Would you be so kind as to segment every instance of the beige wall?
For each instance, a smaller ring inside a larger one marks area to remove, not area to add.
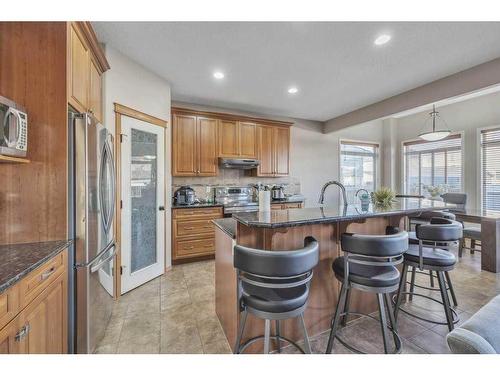
[[[105,53],[111,67],[104,75],[104,97],[105,107],[104,112],[105,124],[114,134],[115,126],[115,119],[114,106],[115,102],[145,113],[168,121],[170,126],[170,86],[168,82],[152,73],[111,47],[106,45]],[[168,129],[165,145],[165,187],[166,195],[165,199],[166,207],[166,237],[165,241],[166,251],[166,263],[168,267],[171,263],[171,201],[170,197],[171,185],[171,164],[170,160],[171,146],[170,132]]]
[[[500,126],[500,93],[494,93],[437,108],[440,114],[453,132],[461,132],[463,139],[463,162],[464,192],[468,194],[468,206],[473,208],[480,207],[480,191],[479,187],[480,175],[479,142],[478,129],[485,127]],[[402,155],[401,144],[404,141],[418,138],[418,134],[422,131],[423,125],[428,116],[428,110],[420,113],[394,120],[396,124],[396,137],[397,159],[396,174],[398,183],[397,190],[402,192],[403,186],[403,174],[402,169],[404,164]]]

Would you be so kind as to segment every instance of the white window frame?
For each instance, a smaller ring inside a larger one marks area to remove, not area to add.
[[[379,142],[368,141],[356,139],[339,138],[338,147],[338,172],[337,177],[338,181],[342,183],[341,169],[342,163],[341,164],[342,156],[342,142],[355,143],[369,145],[373,145],[377,150],[375,157],[375,164],[374,162],[375,170],[375,179],[374,190],[376,190],[380,187],[381,175],[381,166],[380,162],[381,156],[380,158],[381,152],[381,143]]]
[[[407,194],[405,187],[406,187],[406,168],[405,147],[405,143],[417,141],[421,141],[421,138],[416,138],[408,139],[400,141],[400,153],[401,157],[400,174],[402,177],[400,183],[400,190],[403,194]],[[452,132],[449,136],[460,135],[461,144],[460,147],[462,152],[461,163],[461,185],[460,190],[464,191],[465,187],[464,178],[464,169],[465,165],[464,161],[465,149],[464,151],[465,139],[465,131],[460,131],[456,132]]]
[[[482,156],[483,158],[481,139],[481,131],[488,130],[498,128],[500,129],[500,124],[494,125],[478,128],[476,130],[476,141],[475,146],[476,144],[477,169],[479,176],[476,175],[476,179],[477,183],[476,186],[476,190],[479,194],[476,194],[476,206],[479,210],[483,210],[483,179]]]

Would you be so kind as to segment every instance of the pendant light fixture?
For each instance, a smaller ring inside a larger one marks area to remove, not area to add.
[[[427,141],[434,141],[441,140],[445,138],[450,135],[451,131],[448,127],[445,121],[440,117],[439,112],[437,112],[433,104],[433,110],[429,113],[430,117],[426,121],[424,127],[424,131],[418,136]],[[439,126],[439,123],[441,123],[445,126]],[[430,123],[433,128],[430,129]]]

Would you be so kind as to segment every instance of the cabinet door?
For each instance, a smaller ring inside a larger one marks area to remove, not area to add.
[[[20,322],[28,331],[23,339],[26,352],[30,354],[63,354],[67,352],[67,332],[66,291],[67,287],[66,282],[67,274],[63,273],[34,300],[21,314]]]
[[[238,121],[219,120],[219,156],[226,157],[239,157],[239,140]]]
[[[70,102],[79,112],[84,112],[88,109],[89,68],[89,51],[81,37],[72,25],[70,28],[70,73],[69,82]]]
[[[198,176],[216,176],[218,172],[217,147],[217,119],[198,117],[198,129],[197,133],[198,145]]]
[[[197,149],[196,134],[197,125],[196,116],[184,115],[174,115],[173,118],[172,136],[173,140],[172,151],[173,149],[172,168],[172,172],[173,176],[196,176],[197,168]]]
[[[0,354],[21,354],[25,352],[24,341],[22,341],[18,335],[20,333],[19,320],[20,319],[16,318],[10,322],[10,323],[0,330]]]
[[[289,173],[289,158],[290,136],[290,129],[282,127],[275,127],[273,130],[273,137],[275,152],[275,176],[287,176]]]
[[[256,158],[256,124],[247,122],[239,122],[239,153],[241,157],[252,158]]]
[[[258,157],[260,161],[260,164],[257,170],[257,176],[274,176],[274,166],[273,135],[273,128],[269,126],[259,125],[257,130],[258,136]]]
[[[90,112],[94,114],[98,121],[102,123],[103,122],[102,115],[102,91],[101,74],[93,60],[94,59],[90,59],[90,77],[89,100],[89,108]]]

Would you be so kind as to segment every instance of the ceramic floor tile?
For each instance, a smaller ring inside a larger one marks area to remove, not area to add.
[[[118,345],[117,353],[122,354],[158,354],[160,351],[160,336],[159,331],[155,333],[145,334],[137,336],[132,339],[126,340],[121,339]]]
[[[427,330],[421,334],[414,337],[409,340],[412,343],[429,353],[436,354],[446,354],[450,353],[450,351],[443,336],[431,330]]]
[[[116,302],[105,336],[96,349],[95,353],[208,353],[215,354],[231,352],[231,345],[226,340],[215,311],[214,260],[176,266],[154,280],[129,292]],[[461,324],[490,299],[500,293],[500,275],[480,271],[480,254],[471,255],[467,253],[458,262],[456,268],[451,274],[459,305],[457,310],[461,320],[457,326]],[[413,354],[422,353],[449,353],[445,338],[447,327],[421,321],[400,312],[398,322],[398,329],[403,342],[403,353]],[[379,353],[383,352],[383,344],[379,322],[364,318],[351,322],[339,331],[339,335],[351,344],[366,352]],[[404,307],[411,311],[420,313],[439,320],[444,318],[442,307],[434,302],[416,297],[413,302],[406,303]],[[310,338],[313,353],[325,353],[329,331]],[[332,353],[341,354],[352,353],[336,339]],[[429,276],[417,274],[416,279],[418,284],[429,285]],[[440,293],[417,289],[420,293],[440,299]],[[300,352],[290,345],[283,348],[283,353],[295,354]]]

